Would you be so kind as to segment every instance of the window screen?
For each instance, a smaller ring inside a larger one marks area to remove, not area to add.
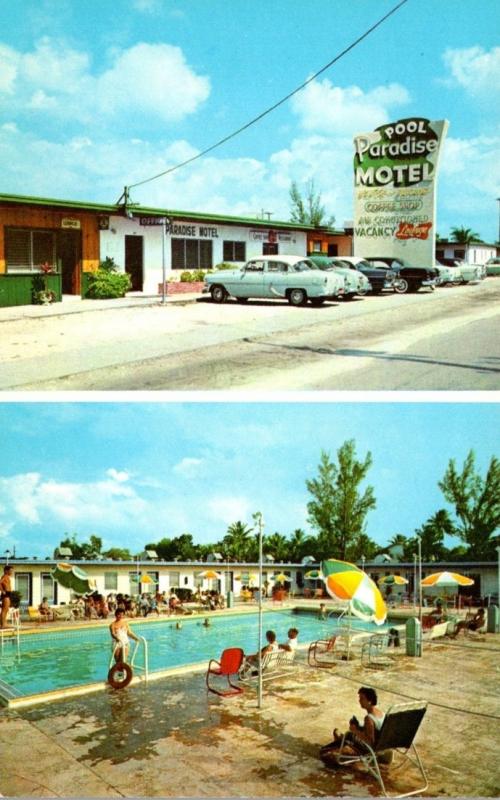
[[[230,241],[223,241],[223,261],[246,261],[246,242]]]
[[[47,263],[54,267],[56,266],[55,240],[55,233],[51,231],[29,230],[7,228],[5,232],[5,244],[7,268],[7,272],[20,272],[33,271],[37,272],[42,264]]]

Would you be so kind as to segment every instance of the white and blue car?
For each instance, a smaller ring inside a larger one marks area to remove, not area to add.
[[[333,272],[324,272],[316,268],[313,263],[303,256],[280,255],[258,256],[248,261],[242,268],[216,271],[205,276],[205,286],[203,291],[210,294],[213,301],[217,303],[223,303],[231,296],[239,302],[245,302],[250,298],[259,298],[287,300],[292,306],[304,306],[308,301],[313,305],[320,305],[327,300],[332,300],[342,296],[345,290],[344,277]]]

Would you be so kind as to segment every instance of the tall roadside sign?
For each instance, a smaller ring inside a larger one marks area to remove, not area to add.
[[[435,264],[436,212],[436,179],[441,146],[448,128],[448,122],[414,117],[380,126],[371,132],[354,136],[354,255],[359,256],[390,256],[402,258],[416,266],[429,266]]]

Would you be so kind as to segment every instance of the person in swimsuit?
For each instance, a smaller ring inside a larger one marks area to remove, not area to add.
[[[333,741],[324,746],[320,750],[320,757],[327,766],[337,765],[336,759],[339,754],[355,754],[362,751],[364,741],[372,747],[376,744],[376,741],[386,715],[377,706],[377,694],[371,687],[361,687],[358,691],[359,704],[366,713],[362,726],[354,715],[349,722],[349,730],[346,734],[342,751],[341,746],[343,736],[336,727],[333,732]]]
[[[131,629],[126,619],[122,608],[118,608],[115,612],[115,619],[111,624],[109,628],[112,639],[112,646],[114,653],[116,662],[127,662],[129,650],[130,645],[129,641],[129,637],[135,641],[139,641],[139,637],[137,637]]]
[[[2,578],[0,580],[1,610],[0,615],[0,628],[5,628],[8,614],[11,606],[12,586],[12,573],[13,567],[10,565],[5,565]]]

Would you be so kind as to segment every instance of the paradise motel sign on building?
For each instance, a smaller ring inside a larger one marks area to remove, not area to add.
[[[436,179],[441,146],[448,128],[448,121],[430,121],[424,118],[408,118],[380,126],[371,132],[354,136],[354,254],[362,256],[390,256],[402,258],[416,266],[433,266],[435,259],[436,212]]]

